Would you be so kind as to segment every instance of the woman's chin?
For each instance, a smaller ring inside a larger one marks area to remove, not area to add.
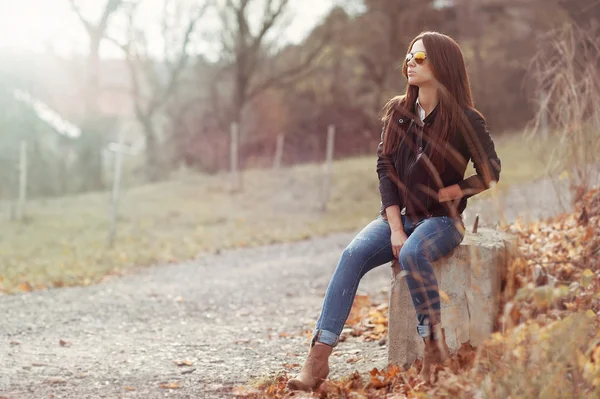
[[[408,79],[408,83],[411,85],[415,86],[419,86],[419,82],[417,78],[412,76],[409,76]]]

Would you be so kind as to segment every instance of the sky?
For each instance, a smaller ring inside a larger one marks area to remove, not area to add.
[[[8,49],[23,52],[44,52],[50,49],[61,55],[83,54],[86,50],[86,35],[81,23],[71,9],[68,0],[0,0],[0,51]],[[299,42],[329,10],[337,0],[291,0],[295,17],[286,28],[286,36],[290,42]],[[151,45],[155,43],[151,51],[160,53],[161,46],[158,40],[152,40],[152,37],[160,38],[160,19],[164,0],[142,0],[138,22],[148,30]],[[85,15],[94,20],[98,19],[106,0],[78,0]],[[121,51],[106,42],[101,49],[102,57],[120,57]],[[116,20],[111,28],[115,36],[124,31],[125,22]],[[201,26],[206,27],[211,26],[212,19]],[[181,4],[193,0],[176,0]]]

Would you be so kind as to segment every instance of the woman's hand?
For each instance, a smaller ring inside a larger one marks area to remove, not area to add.
[[[401,247],[402,247],[407,239],[407,236],[403,229],[395,229],[397,230],[392,230],[391,235],[391,242],[393,254],[396,259],[398,260]]]
[[[442,188],[438,191],[438,202],[445,202],[455,200],[463,197],[463,193],[460,187],[456,184],[450,186]]]

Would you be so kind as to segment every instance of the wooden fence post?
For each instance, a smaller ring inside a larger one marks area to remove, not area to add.
[[[237,191],[241,189],[240,175],[238,170],[239,166],[239,125],[236,123],[232,123],[230,130],[230,168],[232,184],[232,191]]]
[[[119,201],[122,172],[122,168],[123,156],[126,152],[122,138],[119,136],[118,142],[109,144],[109,150],[115,154],[114,175],[113,185],[111,198],[110,221],[108,239],[108,247],[113,249],[116,235],[116,227],[118,215],[118,205]]]
[[[282,155],[284,142],[284,137],[285,137],[283,133],[280,133],[277,138],[276,149],[274,158],[273,169],[275,170],[279,170],[281,166]]]
[[[323,182],[322,195],[321,210],[326,212],[327,208],[327,204],[331,193],[332,177],[332,166],[334,149],[335,133],[335,125],[329,125],[327,135],[326,160],[324,166],[324,177]]]
[[[17,208],[17,221],[23,221],[25,215],[25,211],[27,192],[27,170],[28,166],[27,157],[27,143],[23,139],[20,146],[19,171],[19,190]]]

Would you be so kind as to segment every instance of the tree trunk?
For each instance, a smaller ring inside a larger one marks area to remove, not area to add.
[[[237,187],[238,190],[242,191],[244,186],[243,179],[244,162],[243,161],[244,155],[241,150],[242,146],[244,127],[242,120],[243,111],[247,101],[247,95],[248,79],[244,72],[245,62],[241,62],[238,66],[238,70],[236,78],[237,82],[234,97],[233,118],[232,122],[237,124],[238,128],[238,172],[239,184]],[[230,135],[231,124],[227,130]]]
[[[82,134],[79,140],[80,142],[78,158],[81,165],[82,178],[80,187],[82,191],[95,191],[104,189],[102,156],[103,144],[101,127],[97,125],[99,118],[100,112],[98,104],[99,90],[99,67],[100,61],[99,57],[100,37],[95,36],[90,38],[90,51],[87,66],[87,71],[84,104],[85,109]]]
[[[146,149],[146,174],[148,181],[153,182],[160,181],[164,176],[162,165],[162,158],[160,155],[160,150],[157,139],[151,119],[152,118],[147,118],[143,118],[142,123],[144,130]]]

